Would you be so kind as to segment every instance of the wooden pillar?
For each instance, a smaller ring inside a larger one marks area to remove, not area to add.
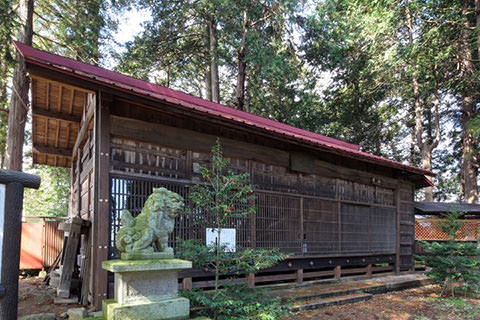
[[[304,198],[302,197],[300,197],[300,204],[299,202],[300,210],[300,253],[301,251],[302,255],[306,255],[305,254],[307,250],[304,250],[308,248],[306,248],[304,224]]]
[[[252,249],[256,249],[256,212],[253,212],[250,216],[250,237],[251,239],[250,246]],[[253,181],[253,168],[252,161],[248,159],[247,163],[250,180],[250,183],[254,182]],[[251,206],[256,206],[256,203],[252,203]],[[256,200],[257,199],[253,200],[256,201]]]
[[[32,175],[16,171],[4,170],[0,170],[0,273],[0,319],[17,319],[18,295],[18,282],[21,241],[22,219],[22,214],[24,187],[28,187],[38,189],[40,184],[40,178]]]
[[[341,215],[341,199],[340,192],[339,187],[340,189],[340,183],[339,179],[336,179],[336,191],[337,211],[337,250],[338,254],[342,253],[341,241],[342,243],[342,236]]]
[[[338,280],[339,279],[341,278],[341,267],[342,266],[338,265],[336,267],[335,265],[334,274],[334,278]]]
[[[253,273],[249,273],[247,276],[247,282],[248,286],[252,288],[255,287],[255,274]]]
[[[302,282],[303,284],[303,269],[298,269],[296,272],[297,283],[301,284]]]
[[[366,267],[366,272],[367,276],[371,277],[372,275],[372,264],[368,264]]]
[[[75,216],[77,217],[81,217],[81,164],[81,159],[83,155],[82,148],[80,147],[77,154],[78,155],[76,163],[77,174],[76,179],[76,189],[77,191],[76,196],[76,205]]]
[[[395,227],[396,233],[396,248],[395,253],[396,251],[395,266],[395,272],[397,275],[400,271],[400,217],[401,219],[400,212],[400,191],[398,186],[395,190],[396,213],[396,229]]]
[[[94,276],[93,284],[94,304],[97,310],[101,309],[103,299],[107,299],[108,287],[108,272],[101,267],[102,262],[108,259],[109,240],[110,228],[109,222],[110,202],[110,175],[109,177],[110,166],[110,106],[114,97],[99,91],[96,100],[94,116],[94,139],[95,143],[94,162],[94,209],[92,241],[92,247],[93,259],[92,263]]]

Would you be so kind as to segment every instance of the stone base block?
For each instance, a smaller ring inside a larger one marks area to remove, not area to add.
[[[169,259],[173,259],[174,255],[173,250],[171,251],[160,252],[144,253],[137,253],[135,252],[121,253],[121,259],[124,260],[148,260]]]
[[[144,302],[146,301],[136,302],[132,302],[125,304],[116,303],[114,300],[108,300],[104,301],[103,308],[104,320],[178,320],[189,319],[189,300],[182,297],[175,298],[158,301]]]

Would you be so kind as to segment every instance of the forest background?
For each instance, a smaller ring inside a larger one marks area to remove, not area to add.
[[[411,0],[407,1],[379,0],[326,0],[322,1],[257,0],[3,0],[0,4],[0,149],[0,167],[33,172],[43,177],[40,191],[28,191],[24,210],[26,215],[64,215],[68,214],[69,169],[31,165],[30,121],[28,87],[21,58],[15,52],[12,43],[13,38],[41,49],[100,66],[298,127],[357,144],[365,151],[433,171],[437,176],[431,178],[435,186],[417,194],[417,200],[445,200],[478,203],[478,162],[480,127],[479,107],[480,103],[480,0]]]

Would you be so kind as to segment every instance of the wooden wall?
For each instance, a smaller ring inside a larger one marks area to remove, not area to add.
[[[111,110],[110,172],[113,185],[112,197],[114,204],[110,213],[113,230],[110,235],[110,257],[116,256],[113,248],[116,231],[119,226],[118,216],[121,209],[127,208],[136,214],[154,186],[166,186],[186,197],[188,192],[185,185],[199,181],[198,169],[200,165],[208,165],[210,148],[215,142],[217,135],[221,137],[225,155],[230,158],[231,168],[238,172],[249,172],[253,182],[257,187],[258,215],[230,224],[238,228],[237,241],[241,246],[263,248],[279,248],[283,251],[300,256],[314,255],[397,254],[400,270],[411,269],[413,260],[413,184],[395,176],[395,172],[343,159],[321,152],[317,152],[273,140],[269,137],[256,137],[237,130],[236,136],[232,128],[202,124],[195,120],[180,115],[164,114],[116,99]],[[179,218],[176,235],[185,238],[204,238],[205,231]]]
[[[78,170],[74,162],[72,176],[76,179],[80,171],[80,187],[72,190],[72,200],[79,189],[83,200],[79,206],[82,216],[92,221],[95,234],[92,238],[92,283],[96,307],[107,296],[106,275],[99,266],[103,259],[116,257],[115,236],[120,226],[119,213],[123,208],[137,215],[154,187],[164,186],[188,199],[188,185],[200,181],[198,168],[209,163],[209,151],[219,136],[233,171],[250,173],[252,183],[257,186],[256,199],[258,210],[255,216],[229,220],[228,226],[237,230],[237,245],[243,247],[266,248],[279,248],[293,258],[269,271],[275,273],[252,278],[258,282],[308,278],[388,271],[395,267],[399,271],[413,269],[413,184],[401,177],[398,171],[320,151],[311,147],[302,146],[295,142],[275,138],[268,134],[252,134],[250,129],[198,118],[169,107],[162,111],[111,96],[96,99],[102,102],[95,115],[97,139],[87,139],[83,147]],[[187,239],[205,239],[205,230],[194,224],[191,217],[182,216],[177,218],[175,229],[169,244],[174,246],[176,237]],[[209,276],[194,270],[182,276],[188,279],[196,274],[204,279]],[[94,179],[81,168],[89,168],[92,162]],[[206,280],[193,286],[210,286]],[[92,217],[92,200],[95,213]],[[92,149],[99,153],[91,155]]]

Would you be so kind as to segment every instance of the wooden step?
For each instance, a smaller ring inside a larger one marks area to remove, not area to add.
[[[356,294],[352,294],[332,297],[315,299],[311,300],[302,301],[298,302],[293,306],[292,311],[312,310],[334,305],[340,305],[357,302],[369,300],[371,299],[373,295],[366,293],[358,293]]]

